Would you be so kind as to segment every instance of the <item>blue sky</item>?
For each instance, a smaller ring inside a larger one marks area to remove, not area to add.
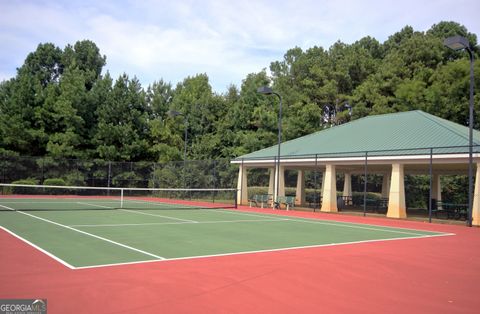
[[[224,93],[230,83],[239,86],[246,75],[269,67],[270,62],[282,59],[287,50],[296,46],[306,49],[315,45],[327,48],[338,40],[347,43],[355,42],[365,36],[371,36],[382,42],[405,26],[410,25],[417,31],[426,31],[435,23],[452,20],[464,25],[471,32],[480,35],[480,0],[405,0],[401,1],[345,0],[238,0],[206,0],[202,1],[184,0],[117,0],[106,1],[76,0],[63,1],[43,0],[0,0],[0,81],[15,76],[16,68],[22,65],[28,53],[34,51],[39,43],[51,42],[62,48],[79,40],[89,39],[95,42],[107,59],[106,69],[116,78],[124,72],[139,79],[144,87],[156,80],[162,79],[174,84],[198,73],[207,73],[214,91]]]

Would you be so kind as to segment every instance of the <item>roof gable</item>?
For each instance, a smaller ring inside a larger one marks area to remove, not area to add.
[[[369,116],[341,125],[333,127],[285,142],[281,143],[281,156],[288,156],[326,154],[390,150],[397,150],[439,147],[468,146],[468,127],[440,118],[416,109],[415,111]],[[261,158],[277,156],[277,145],[238,157],[237,159],[250,158]],[[474,145],[480,144],[480,132],[474,130]]]

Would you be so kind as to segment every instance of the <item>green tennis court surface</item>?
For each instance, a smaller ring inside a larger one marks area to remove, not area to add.
[[[0,199],[0,225],[9,232],[33,245],[69,267],[77,268],[126,263],[253,252],[349,243],[425,237],[447,235],[443,233],[309,219],[220,209],[171,209],[160,205],[153,210],[150,203],[148,209],[137,208],[133,210],[126,207],[118,210],[114,200],[74,199]],[[34,201],[37,210],[29,210],[32,205]]]

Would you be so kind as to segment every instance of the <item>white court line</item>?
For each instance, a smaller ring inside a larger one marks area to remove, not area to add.
[[[442,233],[438,234],[424,234],[416,236],[385,239],[366,240],[340,243],[321,244],[317,245],[301,246],[271,249],[248,251],[240,252],[205,255],[183,257],[175,258],[160,258],[157,260],[152,260],[138,261],[119,263],[104,264],[74,267],[70,265],[74,270],[79,269],[85,269],[126,265],[157,262],[163,262],[179,260],[184,260],[200,258],[205,258],[221,256],[239,255],[257,253],[264,253],[280,251],[296,250],[297,249],[311,248],[324,247],[365,243],[389,241],[414,239],[438,237],[456,235],[453,233]],[[241,212],[237,212],[220,210],[212,210],[215,211],[224,212],[228,213],[267,218],[274,216],[278,217],[278,215],[269,214],[263,215],[258,215]],[[302,222],[311,220],[312,222],[315,220],[306,218],[304,219],[294,219],[292,220]],[[86,234],[89,234],[54,222],[50,222]],[[375,227],[390,228],[396,228],[394,227],[390,227],[370,225]],[[37,219],[49,221],[45,219],[31,215],[32,216]],[[372,230],[381,231],[389,231],[382,229],[376,229],[372,228]],[[331,224],[337,226],[345,226],[342,224]],[[59,261],[61,260],[50,254],[53,258]],[[43,250],[32,244],[33,247],[37,248],[43,252]],[[398,229],[414,230],[416,229],[397,228]],[[1,206],[11,210],[13,209],[0,205]],[[20,213],[28,215],[27,213],[19,212]],[[428,232],[436,232],[434,231],[425,231]],[[424,231],[422,230],[415,230],[418,231]],[[27,240],[26,243],[30,244]],[[98,236],[92,235],[92,236],[96,237]]]
[[[198,223],[198,221],[190,220],[186,219],[182,219],[168,216],[160,215],[156,214],[146,213],[139,211],[135,210],[119,209],[119,210],[133,213],[140,214],[157,217],[166,218],[170,219],[175,220],[192,223]]]
[[[38,246],[22,237],[18,235],[6,228],[2,226],[0,226],[0,230],[1,229],[18,239],[33,247],[39,251],[45,254],[58,262],[71,269],[75,269],[77,268],[73,266],[46,250]]]
[[[34,201],[3,201],[3,199],[1,199],[3,204],[13,204],[11,205],[19,204],[47,204],[45,205],[52,204],[70,204],[73,202],[69,201],[58,201],[46,200],[38,199]],[[75,199],[71,199],[73,200],[77,199],[76,197]]]
[[[117,209],[119,210],[132,213],[139,214],[163,218],[168,218],[168,219],[181,221],[187,223],[198,223],[197,221],[184,219],[176,218],[168,216],[146,213],[139,211],[130,210],[124,209]],[[92,204],[84,202],[77,202],[78,204],[82,204],[103,208],[113,209],[115,208],[111,207],[100,205]],[[85,225],[70,225],[73,226],[87,226]],[[130,224],[125,224],[128,225],[132,225]]]
[[[406,228],[398,227],[393,227],[376,225],[355,223],[349,222],[341,222],[337,223],[333,222],[326,222],[325,220],[315,219],[306,218],[296,219],[291,216],[283,216],[283,215],[279,217],[290,217],[289,221],[310,223],[322,225],[327,225],[340,227],[362,229],[376,231],[380,231],[396,233],[422,236],[426,235],[422,233],[417,233],[405,231],[395,230],[397,229],[424,232],[439,233],[435,231],[422,230]],[[280,216],[275,214],[262,214],[256,215],[243,212],[238,212],[230,210],[218,210],[210,209],[214,211],[250,216],[263,217],[265,218],[275,216]],[[441,233],[443,234],[452,235],[456,234],[445,233]],[[369,227],[363,227],[365,226],[371,226]],[[383,229],[387,227],[389,229]]]
[[[179,204],[163,202],[159,202],[142,200],[132,200],[127,198],[123,201],[125,202],[129,202],[143,204],[149,204],[153,205],[157,207],[163,207],[169,209],[174,209],[172,210],[183,208],[192,208],[194,209],[199,208],[198,206],[185,204]]]
[[[154,257],[158,259],[165,259],[165,258],[133,247],[124,244],[93,234],[67,226],[53,221],[40,217],[25,212],[19,211],[15,211],[18,213],[40,220],[59,226],[82,234],[102,240],[107,242],[113,244],[132,250],[140,253]]]
[[[140,223],[118,224],[95,224],[73,225],[69,225],[72,227],[113,227],[134,226],[139,226],[162,225],[171,225],[194,224],[206,224],[227,223],[250,222],[279,222],[288,221],[291,219],[264,219],[254,220],[248,219],[250,220],[236,220],[214,221],[188,222],[176,222],[154,223]]]
[[[83,202],[75,202],[78,204],[91,206],[95,207],[104,208],[110,209],[114,209],[114,207],[105,206],[101,205],[94,204]]]
[[[338,243],[321,244],[315,245],[299,246],[282,248],[272,249],[258,250],[237,252],[206,255],[191,256],[174,258],[167,258],[163,260],[151,260],[128,262],[123,263],[101,264],[97,265],[85,266],[76,267],[75,269],[86,269],[119,266],[136,264],[147,263],[167,262],[180,260],[184,260],[206,258],[228,256],[242,255],[247,254],[262,253],[277,252],[294,250],[314,248],[328,247],[348,245],[356,244],[369,243],[382,242],[403,240],[416,239],[449,236],[456,235],[449,233],[445,233],[443,234],[429,235],[406,237],[395,238],[385,239],[378,239],[357,241]]]
[[[0,205],[0,207],[2,207],[10,211],[15,211],[15,209],[2,205]]]

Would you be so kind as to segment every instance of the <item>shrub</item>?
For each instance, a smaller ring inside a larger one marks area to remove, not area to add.
[[[26,191],[24,187],[3,187],[2,192],[2,194],[6,195],[11,194],[23,194],[22,192]],[[11,182],[11,184],[34,185],[38,184],[38,180],[37,180],[33,178],[26,178],[28,179],[23,179]]]
[[[11,182],[13,184],[17,184],[32,185],[36,185],[40,182],[36,179],[32,178],[26,178],[28,179],[23,179]]]
[[[66,186],[64,179],[60,178],[48,178],[50,179],[45,179],[43,184],[45,185],[56,186]]]

